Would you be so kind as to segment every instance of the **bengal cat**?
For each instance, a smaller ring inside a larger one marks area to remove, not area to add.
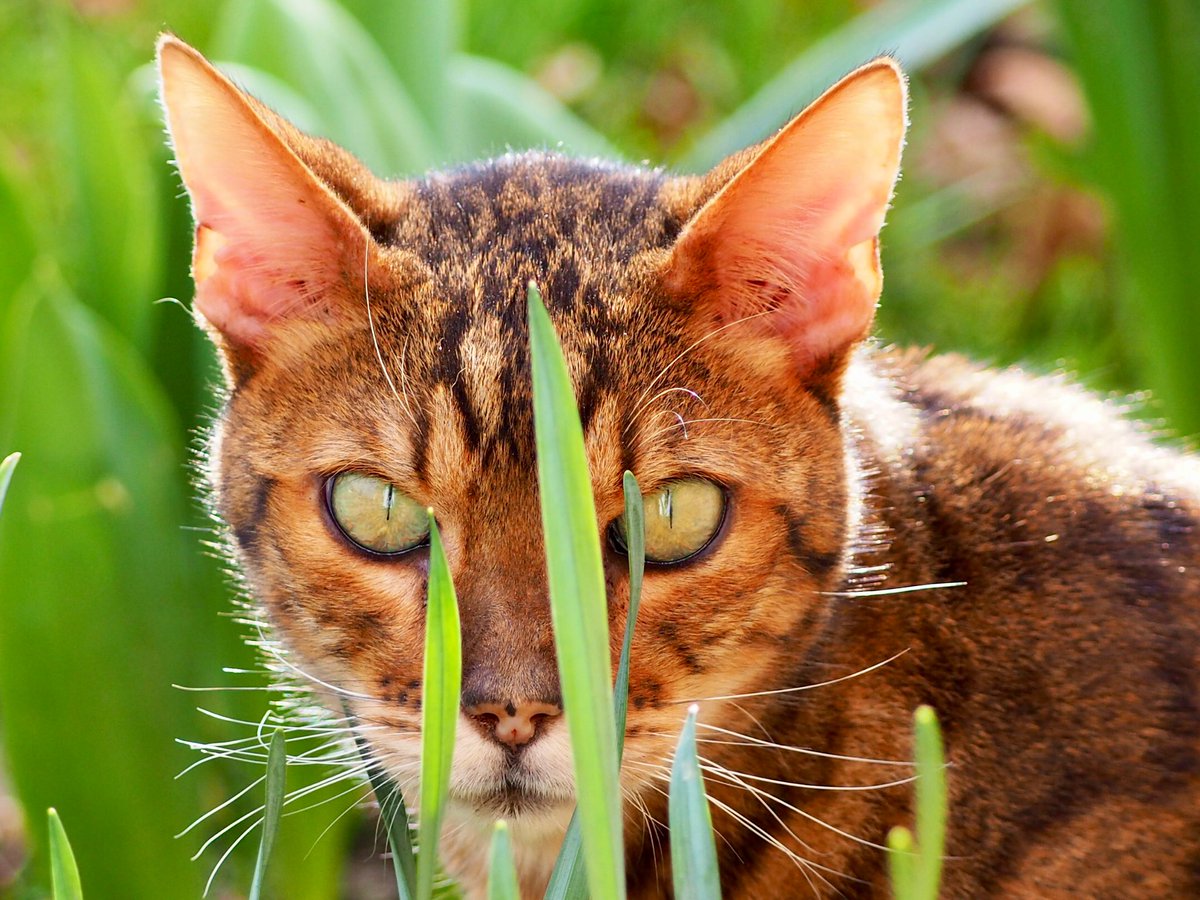
[[[195,311],[222,354],[228,390],[209,448],[214,501],[247,581],[295,667],[350,707],[374,756],[410,791],[418,758],[428,505],[437,512],[459,597],[464,641],[462,712],[455,753],[444,861],[471,897],[481,896],[491,819],[510,818],[524,893],[540,894],[573,805],[569,742],[562,719],[538,513],[524,293],[530,278],[541,284],[575,384],[605,547],[614,664],[629,598],[619,528],[622,471],[634,471],[647,496],[649,568],[633,651],[623,788],[630,896],[670,895],[664,780],[686,704],[697,700],[725,897],[886,896],[886,829],[910,819],[910,713],[932,703],[945,726],[951,805],[945,896],[1200,897],[1200,467],[1195,459],[1157,446],[1113,408],[1063,381],[979,368],[961,359],[882,349],[868,338],[882,285],[878,239],[898,171],[906,124],[906,82],[894,62],[880,58],[847,76],[769,140],[696,177],[538,152],[514,154],[414,180],[380,181],[344,149],[302,133],[237,88],[186,44],[167,36],[159,43],[163,95],[176,158],[195,213]]]

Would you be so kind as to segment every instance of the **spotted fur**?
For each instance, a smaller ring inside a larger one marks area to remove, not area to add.
[[[408,182],[382,182],[333,145],[303,136],[252,101],[244,101],[352,218],[331,247],[342,272],[303,313],[273,322],[266,344],[245,345],[210,327],[226,358],[229,394],[212,439],[211,472],[217,507],[254,594],[297,669],[350,695],[373,750],[409,791],[420,718],[425,555],[370,559],[340,537],[322,503],[324,479],[347,468],[373,472],[436,510],[459,597],[463,627],[463,706],[497,698],[560,702],[538,511],[523,287],[532,278],[542,286],[577,391],[602,534],[622,510],[621,473],[629,468],[647,491],[682,475],[703,475],[725,486],[731,499],[723,533],[707,552],[681,566],[649,568],[633,652],[624,783],[630,896],[670,895],[663,774],[687,703],[698,699],[725,897],[885,896],[885,832],[910,818],[910,712],[930,702],[942,717],[949,758],[950,814],[945,896],[1200,896],[1200,468],[1195,459],[1158,447],[1115,408],[1064,382],[852,341],[823,363],[798,368],[777,333],[714,314],[700,268],[681,278],[671,256],[690,222],[755,156],[752,150],[698,179],[539,152],[513,155]],[[510,815],[524,892],[533,897],[546,879],[573,797],[564,723],[551,721],[519,755],[505,751],[465,715],[459,726],[446,864],[480,897],[490,817]],[[629,603],[624,558],[605,548],[613,661]]]

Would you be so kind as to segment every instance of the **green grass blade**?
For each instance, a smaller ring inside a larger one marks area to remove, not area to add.
[[[461,639],[458,606],[449,568],[433,511],[429,509],[430,547],[424,666],[424,693],[422,705],[422,740],[420,805],[417,866],[417,899],[424,900],[431,897],[437,866],[437,846],[443,810],[447,800],[461,692]]]
[[[644,513],[643,498],[635,476],[627,470],[623,477],[625,508],[624,517],[629,578],[629,606],[614,691],[615,721],[619,760],[623,751],[627,708],[631,645],[639,606],[645,565],[644,535]]]
[[[554,633],[567,722],[570,731],[583,850],[587,860],[587,881],[593,900],[623,897],[625,887],[617,752],[610,671],[607,602],[596,515],[582,432],[569,374],[550,319],[535,284],[529,284],[528,305],[538,477]]]
[[[696,747],[696,723],[699,707],[694,704],[689,709],[680,736],[671,770],[669,796],[669,818],[672,871],[675,897],[691,900],[708,900],[721,897],[720,882],[713,829]]]
[[[359,755],[367,764],[368,776],[380,810],[380,818],[384,826],[392,856],[399,900],[411,900],[415,896],[416,874],[415,856],[412,847],[407,809],[400,790],[386,775],[361,735],[354,733],[354,739]],[[353,720],[352,710],[344,702],[342,707],[347,720]]]
[[[49,808],[48,813],[49,845],[50,853],[53,900],[82,900],[83,895],[79,872],[73,852],[64,827],[58,814],[54,808]]]
[[[625,730],[631,646],[640,600],[645,561],[644,548],[644,516],[643,497],[633,474],[627,471],[623,478],[625,507],[626,542],[630,576],[629,605],[613,698],[618,761],[622,754]],[[578,816],[574,815],[570,822],[545,894],[546,900],[582,900],[586,895],[586,874],[580,856],[581,847]]]
[[[507,823],[502,819],[495,823],[490,855],[487,895],[488,900],[520,900],[520,895]]]
[[[891,890],[896,900],[916,900],[917,895],[915,885],[916,856],[912,833],[904,826],[895,826],[888,833],[887,842],[890,853],[888,858]]]
[[[914,884],[917,900],[933,900],[937,897],[945,846],[945,830],[948,804],[943,744],[936,714],[930,706],[922,705],[914,713],[915,750],[916,772],[916,834],[918,853]]]
[[[582,839],[580,833],[578,808],[571,818],[544,896],[544,900],[587,900],[587,877],[582,855]]]
[[[809,101],[847,72],[849,68],[890,50],[909,71],[921,68],[1030,1],[1026,0],[893,0],[874,6],[804,52],[744,105],[697,143],[681,163],[684,170],[705,171],[728,155],[774,132]]]
[[[267,765],[264,813],[261,838],[248,900],[257,900],[261,897],[268,863],[271,856],[279,824],[285,792],[287,752],[285,738],[281,729],[276,729],[269,748]]]
[[[0,510],[2,510],[8,487],[17,464],[20,459],[21,453],[12,453],[0,463]]]

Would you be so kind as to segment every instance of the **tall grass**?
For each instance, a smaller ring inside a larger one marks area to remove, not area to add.
[[[632,118],[622,134],[601,134],[520,71],[477,52],[487,38],[492,55],[547,53],[546,32],[621,52],[620,41],[636,43],[625,24],[616,35],[600,0],[583,0],[544,11],[408,2],[379,7],[359,0],[273,0],[188,4],[153,0],[143,21],[84,19],[64,5],[12,0],[12,17],[0,17],[0,114],[6,117],[0,149],[0,446],[26,452],[0,518],[0,735],[17,794],[26,810],[61,809],[95,896],[194,897],[207,869],[187,859],[196,844],[170,836],[245,785],[247,770],[217,761],[173,780],[195,758],[173,739],[228,740],[233,725],[195,713],[197,695],[219,716],[254,723],[262,719],[263,693],[238,690],[200,695],[171,690],[168,685],[250,687],[267,678],[241,640],[244,627],[224,617],[230,591],[219,562],[196,551],[212,538],[187,480],[193,432],[211,406],[215,368],[210,349],[179,305],[153,300],[191,295],[187,275],[191,225],[167,160],[145,59],[159,23],[173,24],[300,124],[344,142],[386,174],[414,174],[431,165],[527,146],[559,146],[571,152],[644,156],[645,127]],[[1102,286],[1111,282],[1121,328],[1105,337],[1135,359],[1128,386],[1152,386],[1164,411],[1187,433],[1200,429],[1188,237],[1198,194],[1197,3],[1060,0],[1034,5],[1056,15],[1092,106],[1095,128],[1083,152],[1051,154],[1061,177],[1109,190],[1120,244],[1110,268],[1092,273]],[[725,66],[750,71],[776,59],[783,73],[738,114],[681,142],[679,156],[695,168],[788,117],[829,80],[876,51],[895,48],[916,72],[952,46],[966,43],[1018,2],[885,2],[863,18],[850,18],[858,4],[827,0],[805,6],[814,23],[792,46],[823,40],[787,64],[778,39]],[[922,343],[945,342],[978,319],[982,298],[929,264],[950,226],[918,201],[919,177],[909,177],[884,245],[892,294],[884,295],[884,320]],[[323,808],[287,817],[268,880],[280,895],[298,899],[334,896],[355,823]],[[673,6],[630,13],[645,35],[670,42]],[[249,885],[254,863],[252,848],[234,854],[222,879]],[[48,843],[34,830],[30,873],[45,872]],[[493,25],[499,15],[531,18],[522,33]],[[607,120],[611,99],[583,102],[595,120]],[[294,788],[317,776],[308,765],[290,770]],[[889,320],[889,296],[915,298]],[[766,10],[748,3],[737,15],[750,24]],[[720,54],[707,48],[708,70],[722,72]],[[921,137],[922,91],[917,90],[916,141]],[[1040,346],[1072,338],[1061,329]],[[556,884],[577,884],[567,867]],[[750,100],[750,85],[727,94]]]

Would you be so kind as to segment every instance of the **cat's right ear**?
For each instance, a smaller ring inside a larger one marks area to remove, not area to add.
[[[850,348],[869,333],[882,284],[878,252],[878,237],[898,174],[907,121],[905,79],[894,61],[882,57],[843,78],[764,145],[729,159],[702,182],[713,194],[686,224],[673,247],[663,280],[667,290],[693,306],[704,318],[704,327],[739,324],[738,336],[761,334],[790,354],[794,371],[810,385],[839,375]]]
[[[259,107],[194,49],[174,36],[163,35],[157,44],[161,95],[176,161],[191,202],[196,225],[192,272],[195,283],[195,308],[210,325],[235,381],[257,368],[270,345],[296,320],[343,320],[355,312],[355,289],[361,294],[364,269],[375,245],[357,217],[290,148]]]

